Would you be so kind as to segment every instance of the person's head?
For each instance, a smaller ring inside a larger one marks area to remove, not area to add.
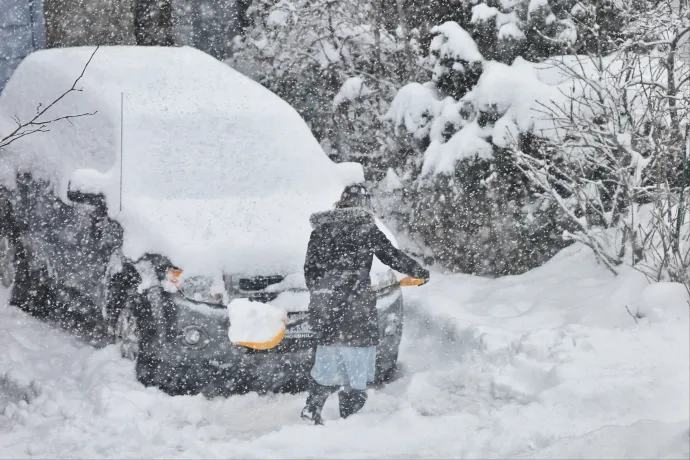
[[[357,207],[366,209],[370,209],[372,208],[370,196],[365,186],[361,184],[353,184],[347,186],[343,191],[339,200],[336,204],[336,208],[350,208]]]

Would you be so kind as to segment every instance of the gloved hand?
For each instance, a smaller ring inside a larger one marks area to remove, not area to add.
[[[424,269],[422,269],[422,271],[418,274],[422,275],[417,277],[417,278],[425,280],[423,284],[427,284],[430,278],[430,273],[428,270]]]

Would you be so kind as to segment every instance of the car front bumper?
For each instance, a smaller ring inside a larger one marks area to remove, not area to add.
[[[274,390],[293,387],[301,388],[308,382],[308,374],[313,364],[315,344],[309,334],[287,334],[278,346],[270,350],[258,351],[234,344],[228,338],[229,320],[227,309],[190,301],[179,295],[164,293],[148,300],[159,304],[168,312],[167,334],[159,334],[159,340],[153,348],[156,358],[172,365],[195,368],[200,374],[200,378],[211,380],[218,379],[220,385],[232,390],[241,386],[254,390]],[[377,350],[377,363],[384,371],[395,365],[402,333],[403,317],[403,304],[401,291],[397,289],[377,299],[380,341]],[[184,336],[189,328],[197,329],[201,337],[197,345],[191,345],[185,341]]]

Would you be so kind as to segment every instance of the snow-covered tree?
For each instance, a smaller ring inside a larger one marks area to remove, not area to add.
[[[687,8],[676,2],[649,2],[640,4],[621,33],[623,37],[616,52],[608,56],[573,56],[569,60],[561,59],[555,63],[571,80],[571,88],[561,88],[560,101],[551,100],[542,107],[555,129],[528,145],[515,148],[518,165],[546,199],[557,204],[578,228],[570,237],[591,247],[602,262],[615,271],[616,265],[625,262],[639,267],[656,279],[666,277],[689,285],[690,247],[686,220],[687,160],[687,125],[690,70],[685,44],[690,31]]]
[[[471,35],[478,45],[480,51],[485,58],[510,64],[516,56],[530,60],[537,60],[564,53],[569,49],[575,49],[578,53],[597,52],[603,54],[609,52],[621,31],[620,26],[625,14],[625,3],[612,0],[448,0],[440,2],[429,2],[421,0],[412,0],[407,4],[410,25],[429,32],[433,26],[450,21],[456,22]]]
[[[433,70],[431,82],[409,84],[399,91],[387,115],[396,128],[397,142],[393,143],[389,158],[392,170],[387,178],[396,176],[401,184],[389,207],[398,224],[424,248],[425,253],[451,269],[482,274],[502,274],[519,272],[542,263],[564,244],[559,235],[557,221],[560,211],[549,203],[539,207],[533,203],[534,188],[520,172],[507,149],[507,134],[519,132],[515,123],[526,120],[530,107],[529,98],[540,91],[530,64],[522,59],[510,66],[485,59],[469,33],[452,21],[432,29],[436,35],[430,45],[429,62]]]
[[[174,42],[173,15],[173,5],[171,0],[132,0],[132,6],[134,30],[137,45],[142,46],[171,46]]]
[[[43,4],[45,14],[47,47],[81,46],[90,45],[130,45],[135,44],[132,9],[129,2],[110,0],[44,0]]]
[[[276,3],[257,1],[248,9],[254,24],[245,35],[235,40],[233,57],[227,63],[260,81],[294,106],[311,127],[313,133],[335,161],[354,160],[369,164],[376,163],[383,140],[380,130],[380,115],[384,113],[397,88],[419,75],[416,59],[417,49],[414,31],[408,31],[404,27],[388,28],[384,2],[364,0],[282,0]]]
[[[486,58],[471,32],[452,22],[433,28],[428,61],[433,69],[433,78],[428,83],[407,85],[399,91],[388,114],[397,132],[388,157],[391,173],[400,183],[393,194],[392,215],[430,253],[450,268],[473,272],[504,273],[520,271],[539,263],[568,241],[576,240],[588,243],[610,269],[625,260],[636,264],[645,257],[644,238],[639,229],[638,207],[655,199],[651,189],[662,183],[675,184],[675,198],[679,197],[682,147],[683,94],[687,94],[687,67],[680,64],[686,19],[685,13],[672,13],[667,4],[651,3],[622,6],[615,13],[622,20],[616,33],[601,34],[594,25],[607,21],[587,15],[614,14],[600,5],[590,13],[583,4],[569,9],[575,25],[589,24],[588,44],[566,39],[562,48],[574,54],[553,57],[538,64],[516,58],[510,66]],[[494,6],[474,5],[474,19],[497,21],[505,13]],[[528,10],[534,11],[555,5],[545,2],[531,2]],[[667,21],[647,28],[640,24]]]

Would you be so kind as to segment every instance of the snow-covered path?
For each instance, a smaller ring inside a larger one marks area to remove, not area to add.
[[[396,457],[689,458],[690,366],[687,296],[679,285],[664,284],[647,287],[641,275],[631,271],[614,278],[582,251],[571,247],[545,266],[524,275],[491,280],[465,276],[435,276],[430,286],[406,291],[407,315],[402,354],[402,377],[382,389],[372,390],[365,411],[347,420],[337,420],[336,400],[332,397],[325,409],[326,427],[304,426],[298,418],[304,395],[248,395],[208,400],[203,397],[171,397],[136,383],[132,364],[122,359],[113,345],[98,351],[6,304],[7,291],[0,294],[0,457],[228,458],[326,457],[347,458]],[[636,323],[624,307],[646,316]]]

